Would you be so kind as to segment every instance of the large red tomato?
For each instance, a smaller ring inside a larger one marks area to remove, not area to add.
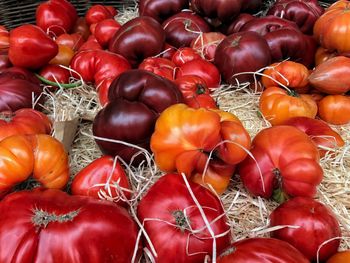
[[[0,120],[0,141],[7,137],[12,135],[27,134],[48,134],[51,132],[52,124],[49,118],[44,114],[40,112],[33,109],[25,108],[16,111],[12,113],[10,112],[5,112],[1,113]]]
[[[277,239],[269,238],[249,238],[234,243],[221,254],[217,260],[217,263],[263,263],[310,263],[298,250],[291,245],[286,242]]]
[[[77,12],[75,8],[69,1],[63,0],[50,0],[40,4],[36,10],[36,24],[47,33],[53,33],[54,37],[64,33],[69,33],[73,28],[78,18]]]
[[[138,206],[138,217],[143,224],[153,246],[154,250],[150,248],[150,244],[145,239],[145,243],[157,263],[179,262],[194,263],[203,263],[205,256],[212,256],[214,245],[218,254],[223,249],[230,244],[230,233],[220,200],[208,190],[195,183],[189,182],[187,186],[181,175],[175,174],[168,174],[161,177],[149,190],[141,200]],[[213,237],[215,234],[215,242]]]
[[[169,17],[178,13],[183,9],[184,9],[189,6],[188,5],[188,1],[186,0],[171,0],[167,1],[161,0],[140,0],[139,3],[139,15],[142,16],[149,16],[155,19],[160,23]]]
[[[45,65],[53,58],[57,55],[58,51],[58,46],[55,41],[50,38],[42,29],[38,27],[33,25],[28,24],[26,25],[22,25],[10,31],[10,36],[9,59],[14,66],[24,67],[31,69],[36,69],[40,68]]]
[[[318,257],[316,253],[319,253],[319,261],[322,262],[326,261],[329,257],[337,252],[340,242],[339,238],[325,244],[320,248],[323,243],[331,239],[341,236],[340,226],[333,212],[323,204],[311,198],[296,197],[285,202],[272,212],[270,216],[270,227],[285,225],[294,226],[297,228],[286,227],[272,232],[271,236],[285,241],[291,244],[306,256],[311,261],[315,263]]]
[[[131,191],[127,176],[124,171],[119,162],[110,156],[103,156],[93,161],[79,172],[74,178],[71,187],[72,195],[79,195],[90,196],[99,199],[105,199],[120,204],[125,205],[126,199],[131,198]]]
[[[28,191],[17,192],[10,195],[0,202],[0,262],[33,263],[61,262],[70,263],[107,263],[132,262],[133,256],[136,251],[134,261],[137,262],[139,255],[137,255],[138,249],[136,245],[138,230],[137,226],[126,210],[110,202],[79,196],[71,196],[58,190],[37,190],[32,192]]]
[[[316,146],[306,134],[294,127],[288,126],[275,126],[260,131],[253,140],[251,152],[253,157],[248,156],[243,162],[239,164],[239,175],[244,185],[252,194],[268,198],[273,197],[277,201],[281,202],[290,196],[298,196],[313,197],[316,193],[316,188],[323,178],[323,171],[319,163],[319,154]]]

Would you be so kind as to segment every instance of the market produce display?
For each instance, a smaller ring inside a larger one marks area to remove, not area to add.
[[[252,0],[140,0],[136,3],[123,2],[124,8],[116,4],[88,3],[84,11],[74,0],[47,0],[36,4],[31,23],[10,27],[0,25],[0,263],[130,263],[162,262],[191,263],[222,262],[275,263],[350,263],[350,72],[349,19],[350,1]]]

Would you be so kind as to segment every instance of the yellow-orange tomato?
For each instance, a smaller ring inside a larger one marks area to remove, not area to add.
[[[203,108],[195,109],[189,107],[183,104],[177,104],[168,108],[161,114],[156,123],[155,130],[151,138],[151,148],[155,156],[155,160],[160,169],[166,172],[173,172],[184,173],[193,180],[204,185],[209,182],[217,193],[221,193],[225,191],[233,174],[236,164],[240,162],[246,157],[247,153],[242,148],[249,149],[251,143],[249,135],[242,125],[238,118],[232,114],[218,110],[208,110]],[[209,154],[214,151],[215,152],[209,161]],[[208,168],[206,165],[208,161]]]
[[[329,8],[316,22],[314,26],[314,35],[315,37],[321,45],[323,47],[331,51],[336,51],[340,53],[350,52],[350,41],[348,41],[348,37],[350,33],[350,1],[339,1]]]
[[[51,64],[56,64],[60,65],[69,66],[70,62],[72,59],[75,53],[74,52],[70,47],[63,45],[58,45],[59,48],[58,51],[57,55],[48,63]]]
[[[346,263],[350,262],[350,250],[345,251],[339,252],[335,254],[330,258],[328,259],[326,263]]]
[[[318,114],[323,120],[331,124],[339,125],[346,124],[350,122],[350,98],[349,96],[341,95],[329,95],[325,97],[318,103],[319,110]]]
[[[307,68],[302,64],[291,61],[283,61],[285,62],[276,63],[272,64],[268,69],[264,70],[263,75],[261,79],[262,83],[265,88],[277,86],[281,84],[297,91],[303,93],[307,91],[309,82],[308,83],[309,72]]]
[[[12,187],[19,183],[24,181],[32,175],[33,177],[45,187],[58,189],[62,188],[67,184],[69,177],[69,172],[68,157],[62,144],[51,136],[42,134],[40,135],[16,135],[5,138],[0,144],[0,197],[7,192],[11,190]]]
[[[303,116],[313,118],[315,118],[317,111],[317,105],[310,95],[302,94],[300,95],[292,91],[287,91],[283,89],[276,87],[268,87],[262,94],[260,98],[259,107],[262,114],[272,125],[277,125],[281,124],[291,117]]]

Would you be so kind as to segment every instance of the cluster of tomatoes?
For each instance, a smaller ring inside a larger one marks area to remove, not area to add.
[[[36,25],[26,24],[9,31],[0,26],[0,111],[3,117],[0,123],[0,255],[0,262],[138,262],[143,252],[155,262],[204,262],[210,258],[214,262],[282,262],[286,263],[321,262],[350,262],[350,252],[338,252],[341,236],[340,224],[331,210],[314,199],[324,174],[319,159],[345,144],[341,136],[327,124],[344,125],[350,123],[350,57],[350,43],[347,39],[350,31],[349,1],[341,0],[325,10],[314,0],[277,0],[269,9],[266,16],[262,16],[263,0],[220,0],[139,0],[139,16],[121,25],[115,19],[118,12],[113,6],[93,5],[83,17],[79,17],[74,6],[66,0],[50,0],[38,5],[36,12]],[[91,125],[95,141],[104,154],[79,172],[71,181],[69,194],[63,192],[70,180],[68,155],[61,142],[51,137],[53,122],[41,111],[46,99],[42,94],[44,84],[52,90],[73,87],[84,82],[96,88],[101,109]],[[235,172],[251,195],[274,199],[282,204],[270,214],[271,238],[250,238],[235,242],[219,196],[228,189]],[[220,84],[229,84],[231,89],[243,87],[261,92],[259,107],[261,118],[272,126],[262,130],[252,140],[240,119],[232,113],[220,109],[212,95],[220,89]],[[151,153],[156,165],[164,174],[141,196],[133,190],[128,166],[142,166]],[[41,186],[32,190],[18,191],[34,181]],[[137,213],[129,205],[138,201]]]

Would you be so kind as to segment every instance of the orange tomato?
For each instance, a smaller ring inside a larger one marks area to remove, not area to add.
[[[318,103],[319,110],[318,113],[321,118],[322,119],[327,122],[331,124],[339,125],[346,124],[350,122],[350,98],[349,96],[341,95],[329,95],[325,97]]]
[[[58,52],[56,56],[48,63],[51,64],[57,64],[67,66],[69,66],[70,62],[72,59],[74,55],[74,51],[70,47],[63,45],[58,45]]]
[[[342,251],[335,254],[330,258],[328,259],[326,263],[346,263],[350,262],[350,250],[346,250],[348,251]]]
[[[313,118],[315,118],[317,111],[317,104],[310,95],[302,94],[300,95],[292,91],[291,92],[277,87],[268,87],[262,94],[260,98],[259,107],[262,114],[272,125],[277,125],[281,124],[291,117],[302,116]]]

